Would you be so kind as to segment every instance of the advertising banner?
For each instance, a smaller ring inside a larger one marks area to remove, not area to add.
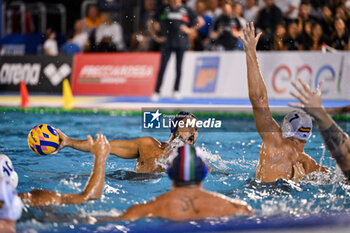
[[[75,56],[74,61],[72,85],[73,94],[82,95],[101,95],[124,96],[149,96],[153,94],[160,63],[160,53],[115,53],[111,54],[103,53],[95,53],[93,54],[79,54]]]
[[[350,100],[350,78],[350,58],[350,54],[345,52],[332,53],[310,52],[259,52],[258,57],[260,68],[268,91],[269,99],[295,99],[290,95],[290,91],[294,89],[291,84],[292,81],[296,81],[300,78],[307,82],[314,90],[319,82],[323,82],[323,99],[336,100]],[[185,55],[182,70],[182,77],[180,87],[180,92],[184,98],[238,98],[247,99],[248,95],[246,58],[244,52],[187,52]],[[170,96],[173,92],[173,86],[175,75],[175,60],[173,55],[169,62],[164,78],[164,83],[161,89],[162,96]]]
[[[19,83],[23,80],[26,84],[29,92],[53,94],[62,93],[62,81],[66,78],[70,79],[72,68],[72,57],[65,55],[55,56],[35,55],[30,55],[26,56],[0,56],[0,92],[19,92]]]

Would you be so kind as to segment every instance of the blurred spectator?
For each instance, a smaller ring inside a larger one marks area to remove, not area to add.
[[[47,39],[45,41],[43,46],[44,50],[44,54],[46,55],[53,56],[57,56],[58,54],[58,47],[56,39],[55,41],[56,35],[56,33],[50,29],[47,29],[46,36]]]
[[[310,20],[304,22],[303,28],[301,36],[301,41],[300,50],[310,50],[313,44],[312,35],[312,21]]]
[[[204,24],[203,20],[199,17],[197,17],[196,13],[182,4],[181,0],[170,0],[169,5],[164,7],[161,11],[157,12],[151,25],[150,30],[151,34],[158,42],[162,43],[161,54],[161,61],[155,92],[151,98],[153,102],[159,99],[160,88],[162,84],[164,73],[168,62],[172,52],[176,52],[176,77],[173,96],[176,100],[181,98],[179,91],[181,74],[183,57],[185,52],[189,47],[189,35],[191,34]]]
[[[274,37],[274,50],[279,50],[277,51],[285,50],[284,42],[285,40],[286,34],[286,30],[284,24],[283,25],[282,23],[277,25],[276,30]]]
[[[243,18],[243,5],[241,3],[237,2],[235,4],[234,2],[234,7],[233,9],[235,17],[239,20],[240,24],[243,29],[246,27],[247,22],[245,18]]]
[[[296,21],[298,18],[299,7],[301,2],[301,0],[275,0],[275,3],[277,7],[279,7],[282,12],[283,16],[288,25],[290,21]]]
[[[132,51],[158,51],[160,46],[156,41],[154,41],[150,34],[149,27],[150,19],[151,21],[155,14],[155,0],[145,0],[144,3],[144,7],[145,11],[142,17],[141,27],[140,30],[132,34],[131,38],[130,45]]]
[[[257,30],[263,32],[263,33],[258,44],[257,49],[262,50],[272,50],[274,46],[273,33],[275,32],[277,25],[281,23],[282,21],[282,13],[280,9],[274,4],[274,0],[264,0],[265,2],[265,6],[260,12],[258,16],[257,26]]]
[[[337,6],[335,13],[335,17],[337,17],[342,18],[347,28],[349,28],[350,26],[350,17],[346,10],[343,6],[339,6],[338,8]]]
[[[115,20],[113,23],[110,14],[106,13],[102,13],[100,17],[101,19],[101,25],[96,30],[96,37],[97,51],[102,52],[110,52],[121,51],[125,49],[125,44],[124,44],[122,27]]]
[[[232,5],[226,2],[223,7],[223,14],[217,18],[214,24],[213,30],[210,37],[213,41],[213,46],[212,50],[234,50],[238,49],[238,38],[240,34],[242,28],[238,19],[234,16],[233,12]]]
[[[309,14],[310,10],[310,7],[308,3],[302,2],[300,5],[298,15],[298,26],[299,32],[302,32],[304,30],[304,26],[305,22],[310,21],[311,19]]]
[[[65,54],[72,55],[77,54],[75,53],[80,53],[82,51],[80,47],[73,41],[74,35],[73,31],[67,34],[67,41],[61,48],[61,52]]]
[[[298,50],[302,48],[300,45],[301,39],[299,35],[298,26],[296,22],[292,21],[293,22],[290,22],[288,26],[287,35],[284,42],[284,46],[286,50]]]
[[[247,22],[252,22],[256,23],[259,10],[259,8],[256,4],[256,1],[254,0],[246,0],[246,8],[244,10],[244,18],[245,18]]]
[[[329,5],[329,0],[308,0],[310,4],[310,17],[315,20],[319,22],[321,20],[322,16],[322,7],[326,5]]]
[[[86,51],[89,45],[88,44],[88,33],[84,32],[84,25],[82,20],[77,20],[74,25],[74,34],[72,40],[75,44],[79,46],[81,51]]]
[[[349,30],[346,27],[344,22],[343,19],[338,17],[334,20],[335,31],[332,36],[331,41],[331,46],[336,49],[339,50],[350,50]]]
[[[315,22],[316,23],[313,23],[311,30],[311,36],[313,43],[310,49],[311,50],[321,50],[323,44],[327,44],[327,40],[325,35],[323,33],[321,25],[319,23]]]
[[[90,5],[87,12],[87,16],[83,19],[83,27],[85,32],[90,33],[94,28],[98,28],[100,26],[101,22],[99,15],[99,11],[96,5]]]
[[[204,13],[209,16],[215,21],[215,19],[221,15],[222,14],[222,10],[219,6],[219,4],[218,0],[207,0],[207,11]]]
[[[320,22],[321,22],[322,28],[324,33],[328,35],[330,35],[332,34],[334,30],[333,26],[334,22],[331,10],[330,9],[328,6],[323,6],[322,11],[322,18]]]
[[[206,6],[206,5],[205,1],[201,0],[197,0],[196,5],[196,13],[203,18],[204,22],[204,25],[200,28],[197,31],[197,38],[195,39],[194,48],[195,51],[201,51],[205,49],[208,46],[209,42],[209,32],[212,26],[212,18],[209,16],[205,14]]]

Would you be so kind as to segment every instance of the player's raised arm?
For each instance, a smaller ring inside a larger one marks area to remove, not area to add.
[[[313,117],[318,127],[327,148],[330,152],[332,156],[340,167],[347,178],[350,179],[350,139],[348,135],[341,129],[327,113],[323,107],[321,103],[321,84],[314,93],[307,84],[303,80],[299,79],[300,87],[294,82],[292,83],[298,93],[291,92],[292,95],[300,101],[300,103],[294,104],[290,104],[290,106],[301,108]]]
[[[40,190],[36,189],[29,192],[21,193],[19,195],[23,202],[30,206],[41,206],[56,205],[73,204],[77,204],[85,202],[89,200],[96,199],[100,198],[103,192],[104,185],[105,181],[105,164],[108,156],[110,152],[110,145],[108,141],[104,135],[98,134],[96,140],[93,140],[91,136],[88,136],[87,142],[89,147],[89,151],[94,155],[94,166],[91,173],[83,192],[78,194],[68,194],[64,193],[62,194],[47,190]]]
[[[264,142],[275,142],[276,140],[281,138],[280,128],[276,121],[273,118],[269,108],[267,90],[262,76],[260,70],[257,58],[256,50],[256,46],[261,35],[261,32],[255,37],[255,30],[253,22],[246,25],[243,37],[241,37],[246,55],[247,71],[248,84],[249,98],[253,108],[254,117],[257,130]],[[276,131],[276,134],[272,133]]]

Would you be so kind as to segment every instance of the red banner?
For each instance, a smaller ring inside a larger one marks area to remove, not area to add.
[[[72,86],[73,94],[82,95],[102,95],[125,96],[151,96],[154,90],[160,63],[160,53],[92,53],[90,54],[79,54],[74,57],[72,81]]]

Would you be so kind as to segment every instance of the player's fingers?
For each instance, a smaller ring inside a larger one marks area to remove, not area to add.
[[[322,93],[323,82],[319,82],[317,87],[316,94],[321,95]]]
[[[261,32],[259,33],[258,33],[256,37],[256,41],[258,42],[262,34],[262,32]]]
[[[299,93],[301,95],[305,98],[307,98],[307,96],[305,92],[293,81],[292,82],[291,81],[292,85]]]
[[[298,79],[302,86],[304,90],[305,91],[310,94],[312,93],[310,86],[306,83],[300,78],[298,78]]]
[[[291,92],[289,93],[303,104],[306,104],[306,102],[305,98],[301,96],[294,93],[295,92]]]
[[[253,22],[251,22],[249,23],[250,29],[251,31],[253,36],[255,36],[255,30]]]
[[[88,142],[89,144],[93,144],[93,139],[90,134],[89,136],[88,134],[87,139],[88,137]]]
[[[247,29],[245,29],[243,30],[244,36],[246,41],[248,41],[249,37],[249,33]]]

